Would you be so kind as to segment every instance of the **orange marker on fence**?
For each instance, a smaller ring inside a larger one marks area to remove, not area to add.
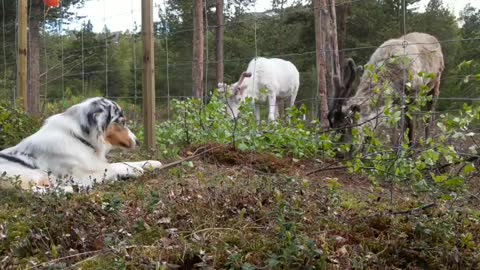
[[[59,7],[60,5],[60,0],[43,0],[45,6],[49,7],[47,8]]]
[[[52,8],[56,8],[60,6],[60,0],[43,0],[44,5],[47,7],[46,12],[45,10],[45,15],[43,16],[46,16],[47,15],[49,10]]]

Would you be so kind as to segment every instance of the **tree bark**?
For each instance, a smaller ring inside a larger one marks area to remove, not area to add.
[[[144,134],[144,140],[147,150],[151,150],[154,149],[156,141],[155,128],[155,109],[156,105],[155,90],[155,63],[154,42],[155,38],[153,28],[153,0],[142,0],[142,22],[143,44],[143,49],[144,53],[143,58],[143,63],[142,102]]]
[[[29,29],[29,77],[28,100],[28,111],[31,115],[38,116],[40,115],[40,46],[41,42],[40,37],[40,31],[41,19],[43,10],[41,1],[37,0],[32,2],[32,6],[31,11],[32,11],[30,24]]]
[[[313,0],[314,11],[315,33],[316,55],[316,65],[317,75],[318,89],[320,100],[320,120],[321,126],[325,129],[329,127],[328,118],[327,88],[326,77],[326,62],[325,45],[326,43],[324,38],[326,33],[322,27],[323,22],[322,17],[324,17],[325,11],[324,7],[326,6],[325,0]]]
[[[320,99],[320,121],[323,128],[329,128],[328,115],[329,108],[333,107],[335,92],[335,87],[334,78],[341,75],[340,63],[338,47],[338,41],[336,15],[335,4],[335,0],[314,0],[315,35],[316,45],[316,58],[317,72],[318,88]]]
[[[329,109],[333,108],[335,93],[335,88],[334,77],[338,77],[341,76],[338,46],[337,24],[336,17],[336,7],[335,9],[336,1],[334,0],[327,0],[327,6],[325,7],[327,13],[325,17],[327,21],[325,22],[328,27],[327,34],[325,41],[328,45],[328,57],[329,61],[327,63],[327,85],[328,89],[327,94],[329,98],[328,103],[328,107]]]
[[[195,0],[194,20],[193,45],[192,77],[193,83],[193,97],[200,99],[203,97],[203,76],[204,54],[204,38],[203,15],[203,0]]]
[[[216,31],[216,74],[217,82],[224,82],[224,0],[216,0],[216,22],[217,26]]]
[[[16,98],[21,100],[21,105],[24,110],[28,111],[28,48],[28,36],[27,32],[28,24],[28,0],[19,0],[17,4],[18,4],[17,9],[18,31],[17,30],[18,49],[16,57],[17,57],[17,96]]]
[[[340,78],[343,78],[344,75],[343,72],[345,65],[345,51],[343,51],[346,47],[346,35],[347,19],[346,21],[348,9],[347,4],[343,4],[337,7],[337,24],[338,42],[339,56],[340,74]]]

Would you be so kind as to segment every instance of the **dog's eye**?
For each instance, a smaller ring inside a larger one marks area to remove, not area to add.
[[[126,119],[125,117],[121,117],[117,119],[118,120],[114,122],[116,122],[122,126],[125,126],[126,124]]]

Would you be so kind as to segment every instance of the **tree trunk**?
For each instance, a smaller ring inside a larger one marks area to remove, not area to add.
[[[326,43],[324,38],[325,34],[323,29],[322,31],[322,17],[324,17],[325,12],[324,8],[326,4],[322,4],[322,2],[327,0],[313,0],[314,11],[315,31],[316,55],[316,60],[318,89],[320,100],[320,121],[322,128],[328,128],[329,125],[328,120],[327,86],[326,79],[326,64],[325,45]]]
[[[29,14],[31,18],[29,28],[29,77],[28,100],[28,112],[33,115],[39,116],[40,112],[40,46],[41,42],[40,37],[40,27],[42,15],[43,10],[41,1],[37,0],[31,3],[32,6],[31,9],[32,14]]]
[[[87,74],[87,96],[90,97],[92,96],[93,88],[93,79],[91,74]]]
[[[336,17],[335,0],[328,0],[327,2],[326,11],[327,13],[325,17],[327,21],[325,23],[328,27],[327,32],[327,36],[325,37],[325,41],[328,45],[327,44],[328,57],[329,61],[327,63],[327,93],[329,98],[328,103],[328,107],[329,109],[333,108],[335,93],[335,88],[334,77],[342,76],[341,75],[339,59],[338,43],[337,26]]]
[[[194,20],[193,45],[193,60],[192,64],[193,96],[196,98],[201,99],[203,96],[203,75],[204,53],[204,38],[203,15],[203,0],[195,0]]]
[[[343,51],[346,47],[346,25],[347,19],[346,21],[348,9],[347,4],[343,4],[337,7],[338,14],[337,12],[337,26],[338,36],[337,34],[338,40],[339,57],[340,73],[340,78],[343,78],[343,72],[345,65],[345,51]]]
[[[216,77],[218,83],[224,82],[224,0],[216,0],[216,22],[217,26],[216,31]]]
[[[314,0],[315,35],[316,39],[316,54],[317,76],[320,100],[320,120],[323,128],[328,128],[329,124],[328,119],[328,109],[333,107],[335,92],[335,87],[334,78],[337,76],[341,76],[339,54],[338,49],[337,28],[336,19],[335,0]]]

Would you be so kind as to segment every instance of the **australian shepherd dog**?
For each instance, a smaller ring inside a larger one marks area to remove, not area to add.
[[[136,148],[139,144],[138,140],[127,126],[126,117],[118,104],[108,99],[99,97],[88,99],[81,103],[71,107],[64,112],[49,117],[37,132],[21,141],[18,145],[0,151],[0,175],[4,178],[10,178],[17,179],[23,188],[41,191],[60,187],[64,190],[71,190],[73,186],[87,188],[98,182],[141,176],[146,168],[159,168],[162,164],[158,161],[108,163],[106,155],[111,149],[118,148],[131,150]]]

